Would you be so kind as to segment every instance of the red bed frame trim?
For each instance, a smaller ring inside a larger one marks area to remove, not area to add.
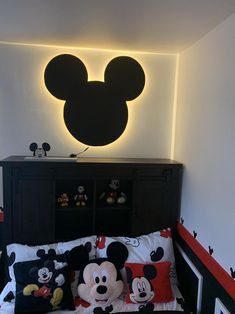
[[[177,229],[178,233],[181,237],[194,252],[216,279],[222,286],[231,297],[235,300],[235,279],[232,278],[220,265],[206,250],[193,236],[180,222],[178,222],[177,227]]]
[[[0,222],[3,222],[4,220],[4,215],[3,211],[0,211]]]

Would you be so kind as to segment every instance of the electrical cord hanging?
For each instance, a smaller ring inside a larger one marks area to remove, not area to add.
[[[83,153],[89,149],[91,147],[86,147],[85,149],[81,151],[76,154],[73,153],[71,154],[70,155],[71,158],[79,157],[77,156]]]

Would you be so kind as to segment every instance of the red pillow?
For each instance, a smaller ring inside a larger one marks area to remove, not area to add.
[[[125,266],[127,277],[128,293],[125,299],[126,303],[144,303],[149,302],[153,303],[168,302],[173,301],[174,297],[172,292],[170,278],[170,270],[171,262],[165,261],[166,262],[148,263],[144,264],[136,263],[126,263]]]

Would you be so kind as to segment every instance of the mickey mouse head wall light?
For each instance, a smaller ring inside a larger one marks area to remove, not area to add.
[[[104,73],[104,82],[100,81],[88,81],[88,74],[85,66],[79,58],[69,54],[63,54],[55,57],[50,61],[46,67],[44,75],[45,84],[50,93],[58,99],[65,100],[64,111],[64,120],[67,128],[72,135],[79,141],[87,145],[94,146],[100,146],[109,144],[113,142],[121,136],[125,129],[128,121],[128,108],[126,102],[134,99],[140,95],[144,87],[145,81],[145,75],[143,70],[139,63],[133,58],[125,56],[116,57],[109,62]]]

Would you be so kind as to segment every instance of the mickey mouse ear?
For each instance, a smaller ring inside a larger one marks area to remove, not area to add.
[[[35,152],[38,147],[37,143],[34,142],[30,144],[29,147],[30,151]]]
[[[123,268],[124,264],[128,257],[129,252],[128,251],[127,247],[122,243],[117,241],[114,241],[108,245],[107,250],[106,249],[108,259],[114,263],[118,269],[119,269]]]
[[[44,75],[44,79],[46,87],[50,92],[52,94],[56,97],[60,99],[66,100],[75,96],[78,96],[83,89],[86,82],[87,84],[88,76],[87,71],[85,66],[80,59],[72,55],[67,54],[63,54],[55,57],[50,61],[46,67]]]
[[[51,148],[49,144],[46,142],[45,141],[42,145],[43,150],[47,152],[48,151],[50,151],[50,147]]]
[[[110,87],[113,91],[115,93],[122,99],[126,100],[130,100],[134,99],[141,94],[145,84],[145,75],[143,70],[140,64],[134,59],[130,57],[125,56],[121,56],[113,59],[109,63],[106,68],[104,78],[105,76],[105,81]]]

